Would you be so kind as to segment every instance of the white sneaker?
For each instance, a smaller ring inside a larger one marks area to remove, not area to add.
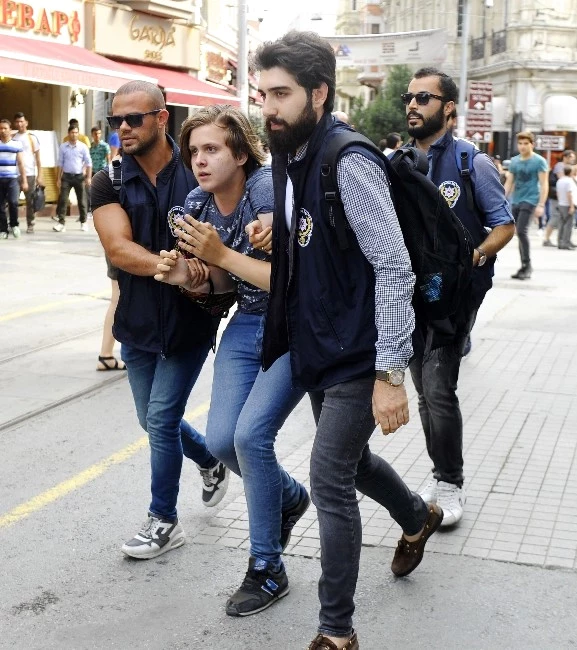
[[[230,470],[221,462],[219,462],[213,467],[207,469],[197,465],[203,480],[202,499],[203,504],[207,507],[212,507],[218,504],[225,495],[228,487]]]
[[[424,488],[419,493],[422,499],[428,504],[433,504],[437,502],[437,494],[438,482],[435,478],[431,478]]]
[[[82,222],[80,226],[80,230],[84,232],[88,232],[89,228],[88,229],[88,225],[86,222]]]
[[[17,226],[16,226],[12,228],[12,233],[15,239],[16,238],[20,238],[21,236],[21,231],[19,227]]]
[[[158,556],[168,551],[179,547],[183,545],[185,541],[185,535],[183,529],[178,520],[173,522],[162,518],[157,517],[149,513],[147,521],[142,525],[141,529],[137,535],[122,546],[122,552],[129,556],[139,559],[150,559]]]
[[[441,526],[450,526],[455,524],[460,521],[463,515],[463,511],[466,500],[466,496],[464,488],[459,488],[457,485],[448,483],[442,481],[438,481],[437,490],[437,504],[443,509],[444,517]]]
[[[65,225],[61,223],[57,223],[57,224],[53,226],[53,231],[60,232],[66,232],[66,227]]]

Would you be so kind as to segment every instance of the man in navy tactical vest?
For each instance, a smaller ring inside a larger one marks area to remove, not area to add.
[[[454,317],[433,325],[417,322],[413,343],[415,355],[410,364],[411,375],[419,396],[419,409],[429,455],[433,463],[433,475],[421,494],[426,502],[440,505],[444,513],[442,526],[453,525],[461,519],[466,498],[463,486],[463,427],[459,403],[456,393],[461,359],[479,308],[487,291],[491,288],[496,255],[512,238],[515,227],[498,171],[490,158],[465,141],[454,138],[449,126],[458,98],[458,91],[453,79],[435,68],[424,68],[417,71],[401,98],[405,105],[408,132],[415,139],[411,144],[426,152],[429,160],[429,176],[438,187],[452,209],[471,234],[475,245],[472,262],[474,268],[470,294]],[[469,166],[471,182],[470,187],[460,172]],[[461,151],[466,152],[466,162],[461,159]]]
[[[118,129],[123,151],[119,179],[122,185],[115,189],[108,168],[98,172],[93,179],[91,199],[95,226],[107,254],[113,265],[119,268],[120,299],[115,314],[113,334],[122,345],[121,354],[126,366],[140,424],[149,436],[151,455],[151,501],[148,518],[137,535],[123,545],[122,552],[140,560],[152,558],[184,544],[184,532],[178,520],[176,506],[183,454],[197,463],[204,481],[203,501],[206,506],[217,505],[226,490],[228,471],[208,450],[204,438],[182,418],[189,395],[210,349],[214,333],[213,318],[174,287],[154,281],[161,250],[171,250],[175,245],[174,219],[183,216],[185,197],[197,184],[192,172],[183,165],[178,147],[165,131],[169,116],[160,88],[147,82],[135,81],[123,85],[116,93],[108,120],[111,128]]]
[[[352,622],[360,557],[362,530],[356,489],[383,505],[404,530],[391,566],[396,576],[409,575],[421,561],[426,541],[438,527],[443,514],[437,505],[427,506],[417,494],[411,492],[389,464],[371,452],[367,442],[378,424],[386,436],[408,422],[409,414],[403,374],[412,354],[411,336],[415,319],[411,303],[414,277],[388,187],[384,161],[360,146],[346,150],[337,163],[338,182],[347,221],[351,229],[348,250],[340,250],[334,226],[323,209],[325,201],[321,186],[321,163],[324,151],[333,136],[350,127],[331,116],[335,95],[336,67],[334,50],[325,40],[313,33],[290,32],[274,43],[266,43],[257,51],[255,64],[260,73],[259,86],[271,149],[275,198],[271,291],[263,343],[263,365],[268,369],[276,359],[289,350],[294,384],[309,391],[317,426],[310,467],[312,498],[318,511],[322,575],[319,585],[320,625],[309,650],[356,650],[359,646]]]

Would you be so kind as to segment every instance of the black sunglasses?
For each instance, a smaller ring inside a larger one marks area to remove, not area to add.
[[[164,109],[156,109],[143,113],[133,113],[125,115],[119,115],[107,116],[108,123],[112,129],[119,129],[123,122],[125,121],[130,128],[135,128],[143,126],[143,120],[146,115],[151,115],[157,113]]]
[[[405,105],[409,105],[414,98],[417,104],[423,106],[428,104],[431,99],[437,99],[441,101],[445,101],[444,97],[424,91],[423,92],[413,93],[408,92],[401,95],[401,100]]]

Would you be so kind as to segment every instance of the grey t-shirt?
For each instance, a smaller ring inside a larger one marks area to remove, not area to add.
[[[269,256],[262,251],[253,248],[245,231],[247,225],[258,218],[258,214],[273,213],[274,203],[272,176],[270,166],[255,170],[247,180],[244,194],[231,215],[222,215],[217,208],[212,194],[205,192],[199,187],[190,192],[185,201],[185,214],[189,214],[199,221],[211,223],[218,233],[223,244],[235,251],[259,260],[269,261]],[[238,283],[239,310],[246,313],[261,314],[266,311],[268,293],[232,275]]]

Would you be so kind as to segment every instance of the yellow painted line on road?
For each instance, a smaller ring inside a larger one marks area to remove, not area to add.
[[[0,322],[4,322],[34,314],[42,313],[48,311],[62,307],[70,304],[92,300],[100,299],[110,295],[110,290],[89,294],[85,296],[80,296],[75,298],[47,303],[31,308],[6,314],[0,316]]]
[[[133,443],[67,480],[62,482],[13,509],[4,515],[0,516],[0,528],[5,528],[27,517],[33,513],[77,490],[102,475],[112,467],[126,461],[148,445],[148,437],[144,436]],[[207,412],[210,404],[206,402],[184,414],[187,420],[193,420]]]

